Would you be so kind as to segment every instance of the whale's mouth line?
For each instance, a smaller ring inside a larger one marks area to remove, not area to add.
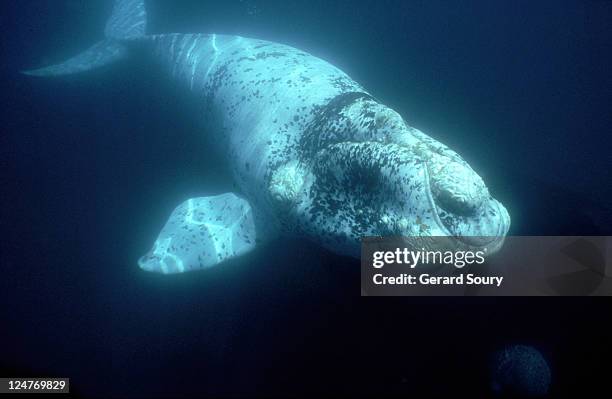
[[[439,214],[438,207],[435,201],[431,187],[431,182],[430,177],[429,168],[426,162],[424,161],[425,165],[424,170],[425,182],[427,198],[428,198],[429,206],[432,211],[433,216],[436,223],[443,233],[450,237],[455,237],[442,221]]]

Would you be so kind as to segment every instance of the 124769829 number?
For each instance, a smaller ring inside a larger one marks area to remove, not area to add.
[[[0,393],[22,392],[41,393],[45,392],[68,393],[69,391],[69,378],[0,378]]]

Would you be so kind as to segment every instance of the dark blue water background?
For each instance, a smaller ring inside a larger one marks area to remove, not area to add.
[[[136,266],[136,259],[147,251],[173,208],[187,198],[233,190],[227,174],[217,158],[202,146],[203,131],[196,111],[157,69],[134,60],[91,73],[54,80],[31,79],[16,71],[61,60],[98,41],[111,6],[106,1],[3,1],[0,16],[1,42],[0,229],[1,375],[70,376],[74,390],[86,396],[227,395],[277,395],[331,392],[349,394],[434,392],[440,395],[487,392],[486,358],[505,344],[521,343],[537,347],[551,363],[553,394],[572,394],[605,386],[603,360],[612,353],[607,323],[611,301],[586,298],[360,298],[358,261],[335,256],[308,243],[289,239],[259,248],[252,254],[209,271],[169,277],[143,273]],[[293,45],[335,63],[413,125],[454,148],[482,175],[493,194],[509,207],[513,235],[610,234],[612,91],[612,3],[604,1],[225,1],[151,1],[147,2],[150,32],[215,32],[263,38]]]

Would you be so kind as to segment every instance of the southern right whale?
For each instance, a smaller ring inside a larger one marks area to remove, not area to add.
[[[105,39],[63,63],[25,72],[37,76],[58,76],[86,71],[132,56],[146,55],[164,64],[170,77],[187,90],[199,101],[201,115],[207,123],[206,145],[202,149],[203,156],[212,150],[224,154],[239,192],[188,199],[175,209],[149,252],[138,261],[141,269],[164,273],[176,273],[209,267],[249,251],[259,242],[283,235],[306,237],[337,253],[359,257],[360,238],[366,236],[446,237],[446,242],[461,248],[487,248],[491,253],[500,247],[509,228],[511,218],[505,208],[492,197],[480,176],[454,151],[405,122],[399,114],[379,102],[374,96],[336,67],[304,51],[269,41],[217,34],[145,34],[146,14],[143,0],[117,0],[105,30]]]

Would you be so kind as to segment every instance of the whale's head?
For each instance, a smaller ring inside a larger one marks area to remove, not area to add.
[[[438,243],[457,248],[486,249],[491,253],[499,249],[510,226],[510,217],[504,206],[492,197],[481,177],[457,154],[441,143],[406,124],[399,114],[366,97],[352,102],[334,114],[334,119],[315,122],[305,136],[303,157],[289,162],[275,171],[271,178],[270,191],[279,211],[280,217],[287,229],[308,237],[336,253],[358,257],[360,253],[360,239],[365,236],[447,237],[443,240],[418,240],[434,246]]]

